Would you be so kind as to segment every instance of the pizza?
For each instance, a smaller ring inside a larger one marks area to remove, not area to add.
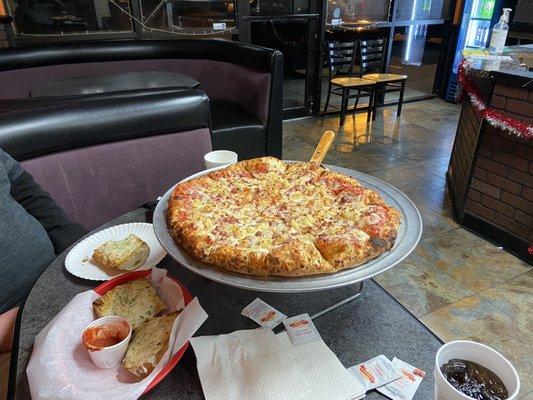
[[[244,274],[266,276],[270,275],[291,277],[330,273],[360,265],[391,249],[395,241],[400,223],[400,212],[387,205],[379,194],[362,186],[356,179],[315,164],[303,162],[287,163],[271,157],[264,157],[239,162],[223,169],[177,184],[169,199],[167,218],[172,237],[190,256],[206,264]]]

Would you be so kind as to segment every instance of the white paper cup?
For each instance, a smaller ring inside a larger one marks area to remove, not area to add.
[[[106,369],[112,368],[118,366],[125,356],[129,342],[131,338],[132,332],[131,326],[127,320],[121,317],[115,316],[109,316],[100,318],[94,321],[85,328],[82,337],[82,342],[87,349],[91,359],[95,366],[99,368]],[[100,332],[115,330],[124,339],[114,345],[106,346],[97,345],[90,335],[100,328]]]
[[[207,153],[204,157],[205,165],[207,169],[218,167],[231,165],[237,163],[238,159],[237,153],[227,150],[218,150]]]
[[[436,355],[434,377],[435,375],[435,400],[472,400],[472,398],[462,393],[453,387],[445,378],[440,369],[442,365],[451,359],[462,359],[478,363],[493,372],[501,379],[507,390],[509,395],[508,400],[516,400],[520,389],[520,381],[517,372],[510,362],[499,353],[493,349],[485,345],[476,342],[459,340],[447,343],[440,348]]]

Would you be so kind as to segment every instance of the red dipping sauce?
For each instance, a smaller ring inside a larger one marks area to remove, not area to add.
[[[115,321],[96,326],[91,327],[83,331],[82,340],[86,348],[91,351],[98,351],[104,348],[116,345],[126,339],[130,332],[130,328],[127,322],[123,321]]]

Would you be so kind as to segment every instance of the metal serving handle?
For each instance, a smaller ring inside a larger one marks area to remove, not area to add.
[[[310,160],[311,163],[321,164],[335,137],[335,133],[332,131],[326,131],[323,135],[314,152]]]

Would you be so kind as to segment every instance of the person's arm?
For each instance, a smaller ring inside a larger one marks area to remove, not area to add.
[[[26,211],[40,222],[48,234],[52,242],[56,254],[60,253],[74,242],[87,233],[87,229],[78,224],[71,222],[61,207],[59,207],[47,192],[42,189],[29,173],[23,170],[20,175],[11,182],[11,189],[10,194],[16,201],[24,207]]]

